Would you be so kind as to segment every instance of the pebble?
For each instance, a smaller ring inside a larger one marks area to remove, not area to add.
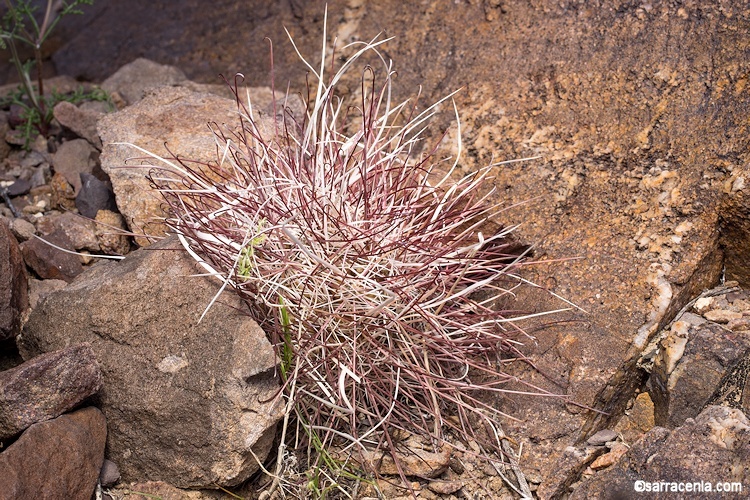
[[[725,324],[732,320],[734,320],[742,318],[742,314],[738,312],[728,310],[720,309],[715,309],[704,313],[704,316],[707,320],[722,324]]]
[[[10,228],[16,238],[20,242],[26,241],[32,238],[36,231],[36,230],[33,224],[22,218],[17,218],[10,221]]]
[[[120,472],[118,467],[115,463],[108,459],[105,459],[103,463],[102,468],[100,474],[100,480],[101,486],[107,488],[112,486],[118,482],[120,478]]]
[[[23,195],[27,194],[30,190],[32,186],[29,180],[22,179],[18,179],[6,189],[9,196],[14,197]]]
[[[587,444],[591,446],[603,446],[608,442],[616,440],[618,436],[617,432],[610,429],[605,429],[596,433],[587,440]]]

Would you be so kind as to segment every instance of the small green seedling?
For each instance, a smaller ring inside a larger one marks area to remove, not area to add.
[[[7,96],[3,101],[5,105],[16,104],[21,107],[24,124],[22,129],[27,150],[35,132],[48,136],[53,117],[52,110],[57,103],[64,101],[75,103],[85,100],[109,101],[109,97],[101,88],[85,93],[82,87],[72,94],[45,93],[42,75],[42,66],[43,60],[42,47],[59,21],[64,17],[71,14],[84,14],[79,5],[92,5],[94,0],[48,1],[41,21],[36,18],[37,6],[30,0],[4,0],[7,9],[0,27],[0,49],[10,49],[11,61],[15,67],[21,81],[18,89]],[[33,49],[34,59],[22,60],[19,49],[19,44],[28,45]],[[36,66],[36,87],[32,81],[32,71]]]

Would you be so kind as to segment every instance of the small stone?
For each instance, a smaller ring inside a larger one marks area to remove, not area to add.
[[[25,195],[29,192],[32,187],[30,181],[23,179],[18,179],[12,184],[7,188],[8,195],[12,197]]]
[[[734,320],[742,318],[742,314],[738,312],[728,310],[720,309],[715,309],[705,313],[704,316],[707,320],[722,324],[725,324],[732,320]]]
[[[26,143],[26,139],[22,131],[13,129],[14,130],[8,130],[5,135],[5,142],[12,145],[17,146],[24,146]]]
[[[74,189],[71,185],[61,173],[57,172],[53,176],[50,182],[50,186],[52,187],[52,205],[66,211],[75,209],[75,197],[76,197]]]
[[[455,493],[463,487],[463,482],[459,481],[442,481],[438,480],[429,482],[427,486],[429,490],[433,491],[435,493],[443,495],[449,495]]]
[[[97,223],[96,230],[96,235],[99,242],[100,250],[104,253],[110,255],[126,255],[130,250],[130,244],[128,236],[125,233],[126,229],[125,222],[122,216],[118,213],[107,210],[99,210],[95,219]]]
[[[101,251],[96,233],[96,223],[92,220],[83,217],[71,212],[67,212],[54,219],[53,223],[56,230],[58,229],[62,231],[67,235],[71,242],[73,249],[78,250],[87,250],[95,252]]]
[[[100,474],[99,479],[101,486],[107,488],[112,486],[118,482],[120,478],[120,474],[119,469],[115,463],[110,460],[105,459],[102,466]]]
[[[37,238],[33,238],[21,244],[21,250],[26,264],[32,269],[43,279],[62,279],[69,282],[82,272],[83,268],[79,258],[75,255],[63,251],[47,243],[47,242],[73,252],[72,243],[65,233],[59,229],[44,237],[45,242]]]
[[[697,313],[702,314],[710,310],[714,300],[714,297],[703,297],[698,299],[697,299],[693,306],[693,308]]]
[[[101,143],[96,128],[97,123],[102,114],[97,112],[84,109],[77,106],[67,101],[62,101],[55,106],[53,112],[55,117],[62,126],[70,130],[78,136],[86,140],[96,148],[101,150]]]
[[[608,442],[616,440],[618,436],[616,432],[610,429],[605,429],[596,433],[587,440],[587,444],[591,446],[603,446]]]
[[[61,144],[57,151],[53,156],[53,165],[56,172],[63,174],[68,183],[73,186],[75,195],[81,190],[81,184],[80,173],[86,173],[91,174],[94,168],[98,164],[99,158],[99,153],[89,142],[84,139],[75,139]]]
[[[10,221],[10,228],[16,238],[20,242],[26,241],[32,238],[36,232],[36,230],[33,224],[22,218],[17,218]]]
[[[592,470],[598,470],[609,467],[616,462],[628,451],[629,447],[622,443],[614,443],[611,451],[597,458],[590,466]]]
[[[81,188],[76,198],[76,206],[81,214],[86,217],[95,218],[99,210],[108,210],[113,212],[117,212],[117,207],[114,194],[110,186],[106,183],[98,179],[92,174],[81,173]]]
[[[49,165],[45,166],[36,167],[33,171],[31,176],[29,180],[32,189],[45,185],[47,182],[47,178],[49,171]]]
[[[102,373],[96,361],[94,353],[89,345],[83,344],[40,355],[14,368],[0,372],[0,440],[11,438],[35,423],[54,418],[74,408],[87,398],[99,391],[102,386]]]
[[[451,457],[449,464],[450,469],[454,472],[459,475],[463,474],[465,471],[465,467],[461,460],[456,457]]]
[[[42,199],[32,204],[29,204],[23,207],[22,213],[29,215],[41,214],[45,212],[49,207],[49,203],[46,199]]]
[[[45,156],[41,153],[37,151],[29,151],[26,155],[21,161],[21,167],[25,168],[34,167],[38,166],[45,161]]]

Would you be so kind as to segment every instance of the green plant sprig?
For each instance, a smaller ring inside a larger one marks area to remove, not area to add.
[[[28,138],[33,127],[46,137],[52,118],[52,107],[62,99],[53,95],[49,97],[45,96],[42,68],[43,59],[42,46],[58,23],[63,17],[73,14],[84,14],[79,5],[93,5],[93,0],[52,1],[48,0],[41,22],[37,21],[36,14],[38,7],[29,0],[4,0],[7,10],[2,19],[2,26],[0,30],[0,49],[10,49],[11,60],[21,80],[20,93],[12,102],[21,105],[25,111],[24,118],[26,122],[24,126],[24,133],[27,138],[26,147],[28,148]],[[23,62],[19,52],[18,43],[30,46],[34,53],[34,58]],[[31,71],[36,65],[36,89],[32,82]],[[24,95],[28,102],[23,99]]]

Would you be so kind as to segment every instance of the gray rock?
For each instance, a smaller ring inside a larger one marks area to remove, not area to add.
[[[89,218],[95,218],[98,210],[105,210],[116,211],[117,207],[114,194],[111,188],[107,183],[100,180],[91,174],[81,173],[80,175],[82,187],[77,196],[75,202],[80,214]]]
[[[131,105],[141,100],[148,91],[155,88],[174,85],[184,82],[188,79],[183,72],[174,66],[162,65],[147,59],[139,58],[130,63],[123,66],[115,73],[104,81],[100,87],[110,93],[117,93],[124,98],[127,104]]]
[[[0,498],[9,500],[14,499],[91,500],[103,461],[107,431],[105,418],[99,410],[93,407],[88,407],[30,427],[21,437],[0,454]]]
[[[101,409],[107,417],[109,429],[108,456],[118,464],[124,481],[151,479],[165,481],[180,487],[195,488],[236,485],[244,481],[259,468],[250,450],[262,461],[270,449],[282,408],[271,403],[278,388],[273,350],[261,329],[247,315],[237,295],[226,291],[199,322],[200,317],[219,289],[218,280],[198,275],[201,271],[173,237],[133,253],[118,263],[98,263],[61,291],[50,295],[33,311],[17,343],[24,359],[71,343],[90,342],[104,373],[104,387],[100,394]],[[185,361],[179,369],[162,371],[165,358],[178,357]]]
[[[746,486],[750,480],[750,470],[747,466],[750,461],[750,422],[741,410],[720,406],[709,406],[694,419],[689,419],[680,427],[672,431],[661,427],[654,427],[611,467],[597,474],[577,487],[570,496],[570,500],[593,498],[633,498],[637,496],[634,489],[635,481],[644,481],[650,484],[666,482],[698,483],[739,482]],[[714,492],[702,494],[694,493],[695,498],[739,498],[741,494],[718,495]],[[661,493],[648,493],[648,498],[677,498],[674,493],[665,491]]]
[[[31,184],[29,180],[19,179],[9,186],[8,185],[7,191],[8,195],[12,197],[19,196],[26,194],[31,190]]]
[[[61,279],[69,282],[84,270],[78,256],[63,251],[50,245],[45,241],[70,251],[74,251],[73,244],[63,230],[57,229],[53,233],[43,236],[44,241],[34,237],[20,245],[24,260],[29,267],[42,279]]]
[[[603,446],[608,442],[616,440],[618,436],[617,432],[609,429],[605,429],[598,432],[592,436],[587,440],[587,444],[591,446]]]
[[[54,116],[63,127],[68,129],[83,139],[87,140],[90,144],[98,149],[101,149],[101,142],[98,135],[96,127],[98,121],[102,115],[102,113],[81,108],[67,101],[62,101],[56,105],[53,111]]]
[[[77,194],[81,188],[81,181],[80,174],[83,173],[91,174],[94,168],[98,164],[99,156],[98,152],[86,139],[76,139],[62,143],[53,157],[53,165],[56,172],[63,175],[70,185],[74,186],[74,193]]]
[[[26,270],[23,257],[17,241],[4,219],[0,219],[0,340],[5,340],[13,337],[19,333],[23,316],[28,309],[28,290]]]
[[[54,418],[74,408],[87,398],[99,391],[102,385],[102,375],[91,348],[86,345],[77,345],[38,356],[14,368],[0,372],[0,440],[5,440],[18,434],[35,423]]]
[[[99,481],[102,486],[106,488],[112,486],[118,482],[120,478],[120,474],[119,469],[115,463],[110,460],[105,459],[100,472]]]

